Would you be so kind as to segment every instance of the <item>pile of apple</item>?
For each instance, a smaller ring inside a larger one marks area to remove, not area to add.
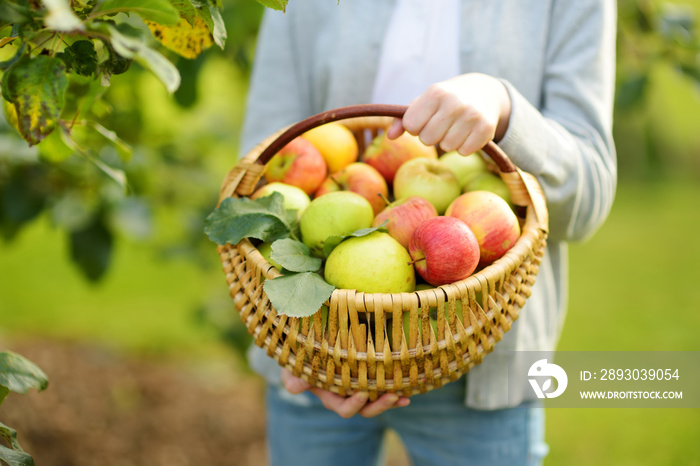
[[[377,136],[362,154],[351,131],[339,123],[329,123],[318,127],[294,139],[268,162],[264,175],[267,183],[252,195],[253,199],[279,192],[284,196],[285,209],[297,209],[302,242],[311,249],[311,254],[325,260],[321,273],[328,283],[338,288],[374,293],[412,292],[421,281],[438,286],[462,280],[501,257],[520,237],[520,222],[511,208],[508,189],[483,158],[476,154],[465,157],[453,151],[439,156],[435,148],[422,144],[418,138],[406,133],[392,141],[383,134]],[[345,238],[325,256],[324,246],[331,236]],[[382,225],[386,228],[367,234],[354,234],[359,231]],[[264,256],[270,245],[261,245],[260,249]]]

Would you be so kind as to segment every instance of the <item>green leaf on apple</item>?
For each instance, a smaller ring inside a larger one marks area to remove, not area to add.
[[[280,276],[264,282],[263,288],[278,314],[287,315],[293,317],[306,317],[315,314],[330,297],[335,288],[324,281],[319,274],[312,272],[304,272]]]
[[[336,247],[344,240],[353,237],[359,237],[366,236],[376,231],[380,231],[387,232],[386,224],[388,223],[388,220],[376,227],[372,227],[359,229],[347,235],[336,235],[328,237],[324,242],[323,249],[324,256],[327,258],[333,250]]]
[[[314,272],[320,269],[322,262],[320,258],[311,257],[310,249],[304,243],[291,239],[284,239],[276,240],[271,246],[271,258],[285,269],[292,272]]]
[[[254,238],[269,242],[289,237],[294,228],[289,222],[290,218],[283,205],[283,196],[277,192],[271,195],[254,200],[247,198],[226,198],[204,221],[204,230],[210,240],[220,245],[228,243],[236,244],[244,238]]]

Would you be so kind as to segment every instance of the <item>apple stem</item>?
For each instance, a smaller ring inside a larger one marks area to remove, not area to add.
[[[423,258],[419,258],[412,261],[407,262],[407,265],[413,265],[418,262],[425,260],[425,257],[421,257]]]
[[[329,178],[339,187],[341,187],[341,183],[336,179],[334,175],[329,175]]]
[[[380,192],[376,194],[385,202],[386,206],[389,206],[390,204],[390,202],[388,198]]]

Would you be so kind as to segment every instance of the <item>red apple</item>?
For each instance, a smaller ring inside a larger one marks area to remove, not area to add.
[[[319,151],[312,143],[302,137],[297,137],[280,150],[267,164],[264,176],[268,182],[281,182],[301,188],[304,192],[310,195],[320,186],[327,174],[327,168],[323,157]]]
[[[496,194],[488,191],[473,191],[461,195],[453,201],[444,215],[455,217],[466,223],[474,233],[479,243],[481,257],[480,262],[481,266],[487,265],[504,255],[506,251],[512,247],[520,236],[520,226],[517,218],[506,201]]]
[[[323,182],[315,193],[314,197],[316,198],[330,192],[341,191],[352,191],[366,198],[370,203],[376,216],[386,205],[384,199],[389,196],[389,192],[387,184],[382,175],[375,169],[371,166],[364,163],[356,162],[348,165],[338,172],[330,175]]]
[[[438,216],[423,221],[415,230],[409,243],[409,253],[414,262],[415,269],[423,279],[432,285],[437,286],[452,283],[467,278],[476,268],[479,262],[479,247],[476,237],[469,227],[462,221],[454,217]]]
[[[375,218],[372,226],[375,227],[381,225],[387,220],[386,228],[389,234],[407,249],[414,230],[423,220],[438,216],[437,212],[432,204],[424,198],[417,196],[411,196],[411,197],[400,199],[386,206]]]
[[[378,170],[389,184],[393,183],[395,174],[399,167],[405,162],[414,158],[423,157],[433,159],[437,159],[437,152],[434,146],[427,146],[422,143],[419,138],[408,133],[404,133],[396,139],[387,139],[385,132],[376,137],[365,151],[363,156],[362,161],[372,166]]]

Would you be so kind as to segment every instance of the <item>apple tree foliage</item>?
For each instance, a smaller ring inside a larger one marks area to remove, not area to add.
[[[696,91],[695,96],[688,95],[689,99],[696,98],[700,90],[700,36],[697,13],[689,4],[682,2],[663,2],[648,0],[618,0],[617,67],[617,79],[615,109],[615,120],[624,123],[631,119],[642,119],[642,124],[629,139],[642,141],[642,153],[619,151],[620,173],[633,173],[657,180],[670,163],[659,148],[663,145],[651,119],[650,95],[665,83],[659,82],[654,70],[663,67],[673,70],[682,80],[692,83]],[[616,139],[623,142],[624,136],[616,135]],[[687,166],[691,171],[697,167]]]
[[[159,161],[145,166],[136,154],[152,140],[146,129],[138,132],[139,114],[129,102],[109,95],[114,79],[137,80],[144,72],[154,75],[182,107],[192,106],[196,99],[196,78],[204,61],[200,56],[207,48],[223,50],[227,36],[221,0],[4,0],[0,4],[0,80],[4,118],[0,125],[0,236],[5,242],[14,239],[23,227],[47,212],[55,226],[67,233],[71,258],[90,281],[99,280],[109,267],[116,234],[126,230],[128,236],[139,238],[147,236],[152,228],[152,211],[169,193],[146,191],[156,173],[183,169],[182,165],[193,164],[161,151]],[[250,64],[244,46],[255,36],[261,8],[251,9],[246,0],[228,0],[227,4],[235,15],[229,22],[238,29],[232,34],[231,60],[244,68]],[[241,27],[241,18],[248,23]]]

